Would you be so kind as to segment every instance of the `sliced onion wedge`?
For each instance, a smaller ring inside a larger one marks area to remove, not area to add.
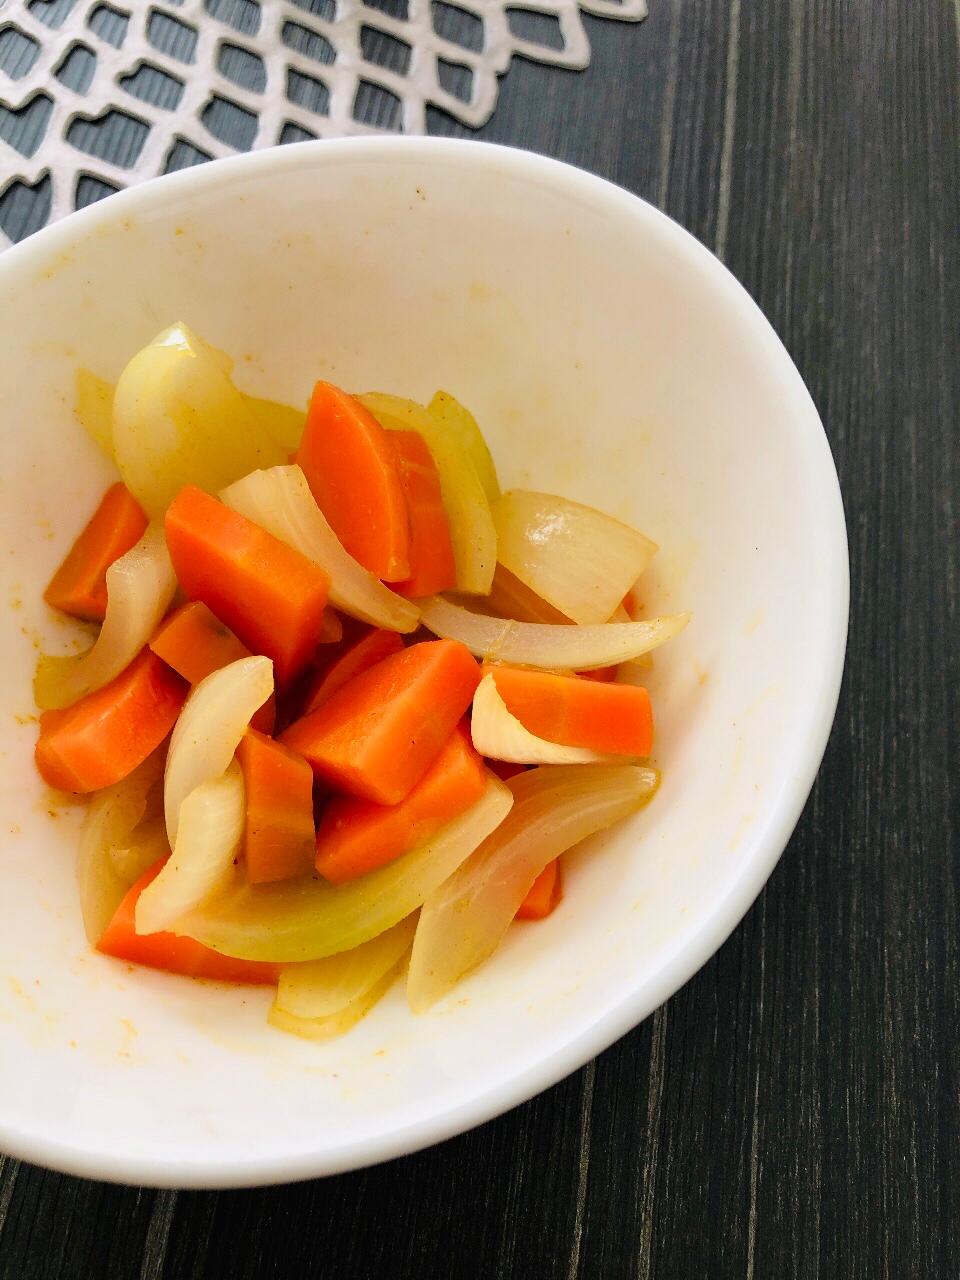
[[[276,443],[289,454],[298,449],[304,428],[306,416],[305,409],[297,409],[281,403],[245,395],[243,397],[248,407],[263,428]]]
[[[460,978],[488,958],[500,942],[536,877],[550,861],[582,840],[634,812],[650,799],[659,781],[656,772],[635,765],[574,765],[540,768],[517,776],[507,783],[516,798],[513,809],[497,830],[427,899],[422,910],[413,946],[407,989],[412,1012],[423,1013],[452,990]]]
[[[173,598],[177,584],[161,526],[152,523],[135,546],[111,565],[106,574],[107,610],[100,633],[94,645],[83,654],[65,657],[44,656],[39,661],[34,682],[35,701],[41,710],[60,709],[71,705],[85,695],[103,687],[123,671],[146,644]]]
[[[491,506],[498,501],[501,495],[495,464],[487,444],[473,415],[450,394],[438,390],[427,407],[427,412],[440,424],[447,433],[456,437],[469,456]]]
[[[514,801],[510,790],[491,774],[485,796],[430,840],[384,867],[337,887],[318,878],[252,886],[238,870],[217,894],[177,924],[175,930],[229,956],[286,963],[318,959],[357,947],[408,917],[505,818]]]
[[[485,758],[527,764],[590,764],[617,761],[623,762],[623,758],[585,748],[566,746],[548,741],[533,734],[509,711],[497,689],[494,676],[488,673],[480,682],[472,703],[471,728],[473,746]]]
[[[113,403],[113,441],[115,461],[128,488],[152,517],[162,517],[171,500],[187,482],[213,494],[250,470],[283,462],[287,452],[270,436],[231,380],[229,357],[206,344],[181,323],[164,331],[131,359],[118,380]]]
[[[440,481],[442,502],[447,515],[456,569],[456,589],[470,594],[485,595],[490,591],[497,558],[495,527],[486,492],[469,453],[457,433],[444,418],[435,416],[414,402],[390,395],[371,393],[357,397],[387,430],[415,430],[424,438],[436,465]]]
[[[393,981],[409,950],[416,927],[417,916],[414,914],[359,947],[319,960],[288,966],[281,972],[277,995],[267,1019],[274,1025],[305,1038],[316,1039],[342,1034],[363,1017]]]
[[[91,799],[81,831],[78,877],[81,909],[86,936],[92,946],[96,945],[128,890],[139,876],[129,877],[113,855],[115,851],[129,845],[131,837],[144,815],[150,790],[163,774],[163,755],[158,751],[153,753],[135,770],[118,784],[95,793]]]
[[[181,806],[189,794],[203,782],[219,777],[225,772],[252,717],[274,691],[272,660],[262,656],[252,656],[237,661],[214,672],[196,685],[189,695],[174,729],[166,763],[164,801],[166,824],[171,848],[176,850]]]
[[[148,934],[168,929],[180,917],[200,904],[216,887],[233,865],[244,829],[245,799],[243,775],[239,765],[234,760],[222,775],[203,782],[188,794],[180,807],[178,831],[172,854],[158,875],[140,894],[135,909],[135,927],[138,934]]]
[[[384,629],[407,633],[415,630],[419,621],[419,607],[390,590],[346,551],[321,512],[299,466],[289,465],[253,472],[220,492],[221,501],[322,567],[330,577],[330,601],[335,607],[360,620]]]
[[[431,597],[420,601],[422,623],[437,636],[460,641],[475,655],[486,660],[539,669],[585,671],[618,664],[637,657],[655,648],[683,631],[690,619],[689,612],[646,621],[575,626],[513,622],[473,613],[440,597]]]
[[[657,545],[632,528],[594,508],[553,495],[516,490],[505,493],[492,511],[497,532],[497,560],[533,591],[577,624],[605,623],[657,551]]]

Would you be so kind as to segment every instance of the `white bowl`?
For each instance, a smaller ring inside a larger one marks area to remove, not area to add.
[[[834,714],[844,654],[848,591],[845,529],[835,470],[817,413],[788,355],[752,300],[711,254],[659,211],[597,178],[531,154],[473,143],[417,139],[360,139],[262,151],[148,183],[70,217],[0,257],[0,307],[7,318],[0,358],[0,518],[4,627],[0,813],[0,1149],[82,1176],[181,1186],[250,1185],[342,1171],[412,1151],[486,1120],[561,1079],[634,1026],[696,972],[743,917],[783,850],[811,787]],[[551,490],[598,506],[638,526],[660,544],[643,603],[652,611],[693,610],[689,630],[657,655],[651,677],[663,787],[647,811],[571,855],[562,907],[544,923],[514,927],[499,952],[434,1012],[413,1019],[400,985],[344,1040],[303,1043],[265,1024],[269,993],[202,984],[124,965],[90,952],[82,932],[74,873],[81,809],[46,793],[34,771],[31,678],[38,648],[63,643],[65,633],[39,593],[113,474],[73,419],[73,371],[81,364],[113,379],[137,347],[178,318],[236,357],[240,384],[260,394],[302,403],[318,375],[356,390],[381,389],[424,399],[443,386],[473,409],[489,438],[504,485]]]

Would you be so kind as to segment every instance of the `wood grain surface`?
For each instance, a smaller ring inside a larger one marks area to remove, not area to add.
[[[88,1183],[8,1161],[0,1168],[0,1276],[26,1280],[268,1280],[298,1276],[361,1280],[378,1276],[626,1280],[947,1279],[960,1273],[958,1179],[957,768],[957,483],[960,406],[960,6],[948,0],[650,0],[650,18],[638,27],[588,20],[594,62],[582,75],[515,62],[485,137],[549,153],[604,175],[656,203],[717,251],[762,306],[796,360],[822,415],[838,465],[851,538],[852,616],[847,668],[837,721],[813,795],[784,857],[758,902],[719,954],[668,1004],[583,1071],[506,1116],[432,1150],[363,1172],[288,1187],[244,1192],[158,1192]],[[436,112],[434,132],[466,133]]]

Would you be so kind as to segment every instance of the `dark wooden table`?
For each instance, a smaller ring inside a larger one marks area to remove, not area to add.
[[[944,1280],[960,1274],[958,1182],[957,833],[957,474],[960,403],[960,71],[957,0],[650,0],[650,18],[638,27],[589,20],[594,63],[582,76],[515,63],[485,137],[546,152],[609,177],[657,204],[717,251],[764,308],[807,379],[834,449],[847,508],[852,566],[852,628],[840,710],[819,779],[797,831],[765,892],[722,951],[667,1005],[583,1071],[503,1118],[432,1150],[371,1170],[289,1187],[243,1192],[160,1192],[87,1183],[6,1160],[0,1172],[0,1275],[18,1280],[186,1280],[309,1277],[368,1280],[379,1275],[577,1280],[822,1277],[826,1280]],[[436,132],[465,132],[437,115]]]

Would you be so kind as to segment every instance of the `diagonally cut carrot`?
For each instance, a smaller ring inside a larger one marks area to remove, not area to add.
[[[653,719],[649,696],[646,689],[633,686],[584,680],[574,675],[563,675],[492,665],[484,667],[484,675],[491,673],[507,709],[532,733],[551,742],[603,752],[642,757],[649,755],[653,739]]]
[[[318,671],[308,684],[305,693],[302,715],[306,715],[316,710],[346,683],[391,655],[399,652],[405,647],[398,633],[376,629],[372,629],[342,653],[328,666]]]
[[[487,788],[486,772],[483,761],[473,748],[467,726],[461,722],[420,781],[398,805],[382,805],[349,797],[335,796],[328,801],[319,826],[316,843],[316,868],[329,880],[339,883],[356,878],[385,864],[425,841],[479,800]]]
[[[322,633],[329,583],[329,575],[306,557],[192,485],[185,486],[166,510],[165,527],[168,548],[179,582],[189,599],[202,601],[253,652],[273,659],[277,684],[283,687],[309,661]]]
[[[479,682],[480,668],[464,646],[455,641],[439,640],[412,645],[386,659],[344,685],[317,710],[294,723],[279,739],[307,758],[319,780],[352,796],[384,804],[399,804],[425,774],[468,707]]]
[[[525,920],[538,920],[549,916],[562,899],[562,879],[559,859],[555,859],[546,865],[537,878],[518,909],[514,918]]]
[[[340,389],[321,381],[316,384],[296,459],[321,510],[346,550],[364,567],[388,583],[409,578],[410,524],[397,455],[386,431],[366,408]]]
[[[442,502],[440,480],[436,465],[425,441],[416,431],[394,431],[389,434],[399,456],[401,478],[409,512],[411,536],[410,553],[410,577],[393,584],[393,591],[413,599],[452,589],[456,586],[456,570],[447,515]]]
[[[251,656],[250,650],[200,601],[193,601],[173,611],[162,623],[149,643],[151,650],[191,684],[196,684],[214,672],[235,661]],[[276,695],[272,695],[257,711],[251,721],[252,727],[264,733],[272,733],[276,715]]]
[[[49,785],[68,792],[84,793],[110,786],[122,780],[147,758],[172,729],[188,692],[186,683],[146,646],[128,667],[104,687],[84,697],[65,710],[43,712],[40,718],[40,734],[34,755],[39,773]]]
[[[44,593],[44,600],[53,607],[79,618],[101,622],[105,616],[107,601],[106,570],[138,542],[147,528],[148,520],[144,511],[122,483],[118,482],[108,489],[95,513],[74,544]]]
[[[237,747],[236,756],[244,776],[246,799],[246,817],[242,849],[250,883],[267,883],[309,874],[313,870],[315,835],[313,800],[313,773],[308,763],[299,755],[255,730],[248,730]]]
[[[118,959],[190,977],[257,985],[275,985],[279,979],[280,966],[270,963],[235,959],[221,954],[189,938],[162,931],[141,935],[135,930],[135,910],[140,894],[159,874],[167,859],[163,859],[148,870],[127,893],[97,944],[97,951]]]

